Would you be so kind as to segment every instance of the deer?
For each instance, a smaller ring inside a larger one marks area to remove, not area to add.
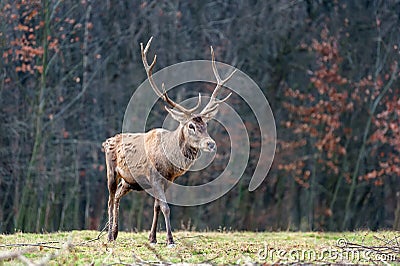
[[[164,83],[162,83],[162,92],[158,87],[153,79],[152,74],[157,58],[156,54],[150,66],[147,60],[147,56],[153,37],[151,37],[144,48],[142,43],[140,43],[142,61],[150,84],[156,95],[166,103],[165,108],[172,118],[179,123],[178,127],[172,131],[161,128],[156,128],[144,133],[120,133],[105,140],[102,144],[105,155],[108,189],[109,193],[108,206],[108,242],[116,241],[118,234],[118,220],[120,201],[122,197],[131,191],[139,191],[150,189],[154,198],[154,210],[152,224],[149,236],[150,244],[157,244],[156,232],[160,210],[164,216],[167,239],[167,245],[173,247],[174,243],[171,229],[170,216],[170,209],[166,200],[165,192],[168,187],[168,182],[173,182],[179,177],[186,173],[199,156],[200,151],[211,152],[216,151],[216,143],[209,135],[207,131],[207,122],[214,118],[218,111],[219,105],[227,100],[233,93],[229,93],[224,99],[217,99],[217,95],[223,86],[233,75],[235,70],[224,79],[220,77],[216,65],[214,52],[211,45],[212,69],[216,79],[216,85],[205,107],[200,111],[198,110],[201,104],[201,96],[200,92],[196,105],[191,108],[186,108],[169,98],[165,89]]]

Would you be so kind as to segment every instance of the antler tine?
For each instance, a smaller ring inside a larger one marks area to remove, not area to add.
[[[205,115],[215,111],[219,104],[226,101],[231,95],[233,93],[230,93],[224,98],[220,100],[216,99],[216,97],[220,89],[233,75],[236,71],[236,69],[229,74],[225,79],[221,79],[220,75],[219,75],[215,60],[215,56],[214,51],[212,45],[211,47],[212,67],[214,75],[215,75],[217,82],[217,84],[210,98],[209,102],[201,112],[200,115]]]
[[[179,107],[177,109],[181,111],[187,114],[191,114],[195,112],[201,104],[201,94],[199,93],[197,105],[192,108],[189,109],[185,108],[176,103],[168,97],[167,92],[166,92],[164,83],[162,83],[162,88],[163,92],[162,97],[168,104],[174,107],[178,107],[175,105],[179,105]],[[182,108],[183,108],[185,110],[183,111]]]
[[[215,57],[214,51],[212,46],[210,46],[212,59],[212,66],[213,72],[217,80],[217,84],[220,84],[222,80],[221,79],[216,66]]]
[[[152,72],[157,60],[157,55],[155,55],[153,60],[151,64],[149,66],[147,59],[147,53],[150,47],[153,37],[151,37],[144,48],[143,47],[143,43],[140,43],[141,49],[141,53],[143,64],[145,69],[151,86],[155,92],[157,96],[161,98],[173,108],[175,108],[181,112],[187,115],[190,115],[200,106],[201,102],[201,95],[199,94],[198,102],[195,107],[188,109],[185,108],[168,97],[167,93],[165,89],[164,83],[162,83],[162,93],[159,89],[155,83],[152,77]]]
[[[143,47],[143,43],[140,43],[142,60],[143,64],[145,69],[151,86],[157,95],[158,96],[162,98],[163,98],[163,94],[159,89],[152,78],[152,72],[157,60],[157,55],[155,55],[151,65],[148,64],[147,57],[147,53],[151,44],[153,37],[151,37],[144,48]]]
[[[189,113],[193,113],[198,109],[201,104],[201,95],[199,92],[198,99],[196,106],[192,107],[194,108],[187,109]]]

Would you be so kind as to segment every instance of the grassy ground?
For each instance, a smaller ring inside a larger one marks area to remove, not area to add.
[[[181,263],[231,264],[260,263],[326,262],[339,263],[384,263],[395,264],[400,262],[400,233],[388,231],[376,232],[363,231],[340,233],[297,232],[189,232],[183,231],[173,232],[176,244],[173,248],[165,246],[165,232],[159,232],[157,245],[149,245],[147,240],[148,232],[138,233],[120,232],[117,241],[113,243],[107,243],[106,236],[102,235],[97,239],[99,232],[93,231],[73,231],[47,234],[16,233],[12,235],[0,235],[0,265],[31,263],[58,264],[92,264],[96,265],[111,264],[117,265],[134,264],[156,264],[162,262],[170,264]]]

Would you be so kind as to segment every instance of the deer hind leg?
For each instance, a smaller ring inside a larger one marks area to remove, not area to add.
[[[114,203],[115,195],[117,188],[117,183],[116,174],[114,170],[115,169],[107,169],[108,185],[109,194],[108,207],[108,214],[109,218],[108,223],[109,223],[108,234],[108,241],[110,242],[114,240],[112,233],[113,223]],[[106,168],[110,168],[108,164]]]
[[[112,236],[113,240],[116,240],[118,233],[118,219],[119,213],[120,199],[130,191],[131,191],[131,189],[128,183],[127,184],[124,180],[120,180],[122,181],[118,184],[118,187],[115,196],[114,202],[113,225],[111,231]]]
[[[155,199],[154,204],[153,220],[151,229],[150,233],[149,238],[150,243],[157,243],[156,234],[158,219],[159,214],[160,210],[160,206],[159,201],[158,199]]]

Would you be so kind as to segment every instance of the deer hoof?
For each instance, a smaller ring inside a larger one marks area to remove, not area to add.
[[[155,246],[157,245],[157,242],[150,242],[150,246],[154,247]]]
[[[177,246],[173,243],[171,243],[166,246],[169,248],[174,248]]]

